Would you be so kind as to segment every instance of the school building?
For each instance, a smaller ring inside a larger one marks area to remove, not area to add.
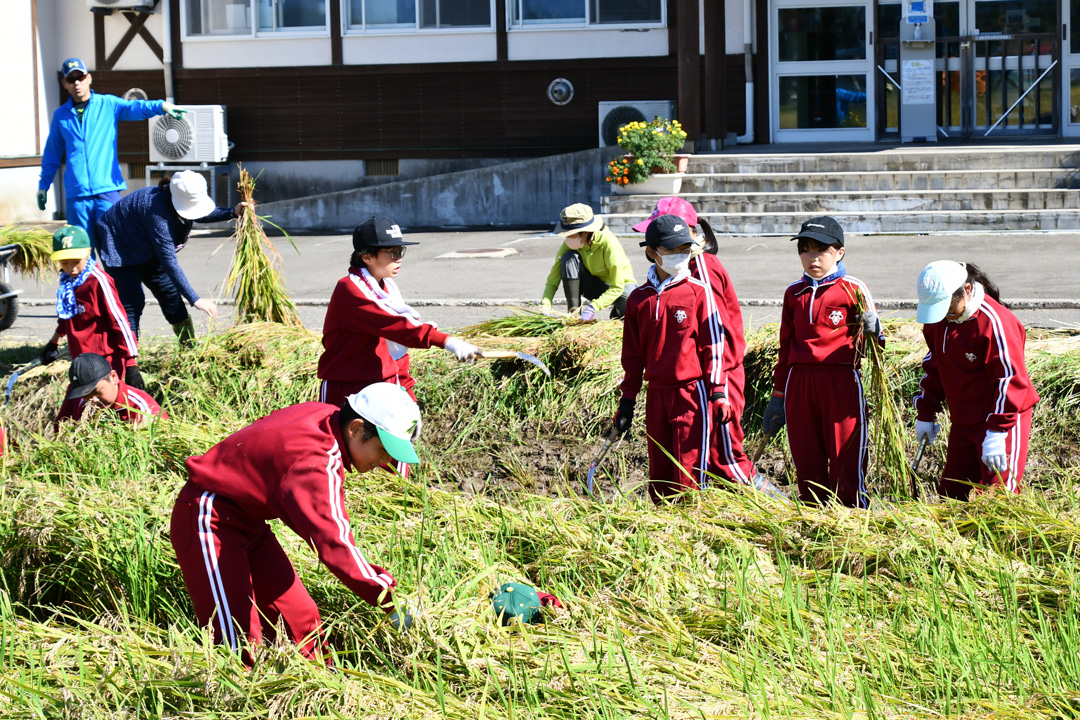
[[[678,116],[699,151],[741,144],[899,142],[904,76],[901,26],[912,12],[933,16],[933,74],[922,90],[932,100],[939,139],[1012,137],[1019,143],[1080,135],[1080,35],[1071,32],[1080,0],[598,0],[9,0],[2,34],[8,108],[0,135],[0,220],[42,218],[54,211],[55,191],[45,214],[33,206],[37,167],[52,111],[67,98],[57,71],[62,58],[80,56],[92,70],[95,91],[225,107],[230,159],[273,171],[275,197],[297,196],[519,159],[585,150],[612,142],[611,128],[638,113]],[[120,161],[136,187],[151,160],[148,123],[121,124]]]

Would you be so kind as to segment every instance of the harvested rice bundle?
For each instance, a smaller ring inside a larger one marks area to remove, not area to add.
[[[21,274],[34,276],[41,280],[54,271],[54,265],[50,259],[52,248],[52,233],[39,227],[16,226],[12,223],[0,228],[0,245],[17,245],[17,249],[9,261],[13,269]]]

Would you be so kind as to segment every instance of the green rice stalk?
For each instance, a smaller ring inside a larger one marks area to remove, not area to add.
[[[233,238],[235,245],[232,262],[225,289],[227,295],[235,291],[236,305],[236,319],[237,323],[260,322],[272,322],[287,325],[301,325],[300,321],[286,288],[280,271],[282,258],[263,230],[261,217],[256,214],[254,201],[255,179],[240,166],[240,180],[238,184],[242,202],[247,203],[238,220]]]
[[[575,322],[568,316],[549,315],[541,312],[515,307],[510,316],[497,318],[463,328],[461,334],[466,337],[490,336],[495,337],[545,337]]]
[[[24,275],[33,276],[39,280],[43,280],[54,272],[55,266],[50,258],[52,250],[52,233],[39,227],[19,226],[10,223],[0,229],[0,245],[18,245],[17,249],[8,261],[13,270]]]

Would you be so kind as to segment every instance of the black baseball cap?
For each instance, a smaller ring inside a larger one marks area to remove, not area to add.
[[[93,353],[82,353],[72,360],[69,370],[70,389],[65,399],[70,400],[84,397],[95,389],[96,385],[110,374],[112,367],[103,356]]]
[[[838,222],[829,216],[821,216],[810,219],[803,223],[798,234],[790,239],[794,241],[803,238],[811,239],[827,245],[836,244],[844,248],[844,231]]]
[[[644,242],[639,243],[639,246],[660,247],[667,249],[673,249],[692,242],[687,222],[683,218],[670,214],[664,214],[655,218],[646,229]]]
[[[356,251],[366,247],[385,248],[419,244],[415,242],[404,241],[400,227],[387,218],[374,216],[357,226],[353,233],[353,246]]]

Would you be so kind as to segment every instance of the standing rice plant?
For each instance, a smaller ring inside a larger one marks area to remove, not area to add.
[[[237,323],[258,322],[272,322],[299,327],[301,322],[286,289],[280,271],[282,257],[263,231],[262,222],[266,219],[256,215],[254,202],[255,179],[241,166],[238,186],[242,200],[246,205],[238,219],[234,235],[235,247],[225,292],[236,293],[236,318]]]
[[[16,245],[17,249],[9,261],[14,270],[24,275],[35,276],[40,281],[53,272],[54,266],[50,258],[52,250],[52,233],[42,228],[19,226],[10,223],[0,229],[0,245]]]

